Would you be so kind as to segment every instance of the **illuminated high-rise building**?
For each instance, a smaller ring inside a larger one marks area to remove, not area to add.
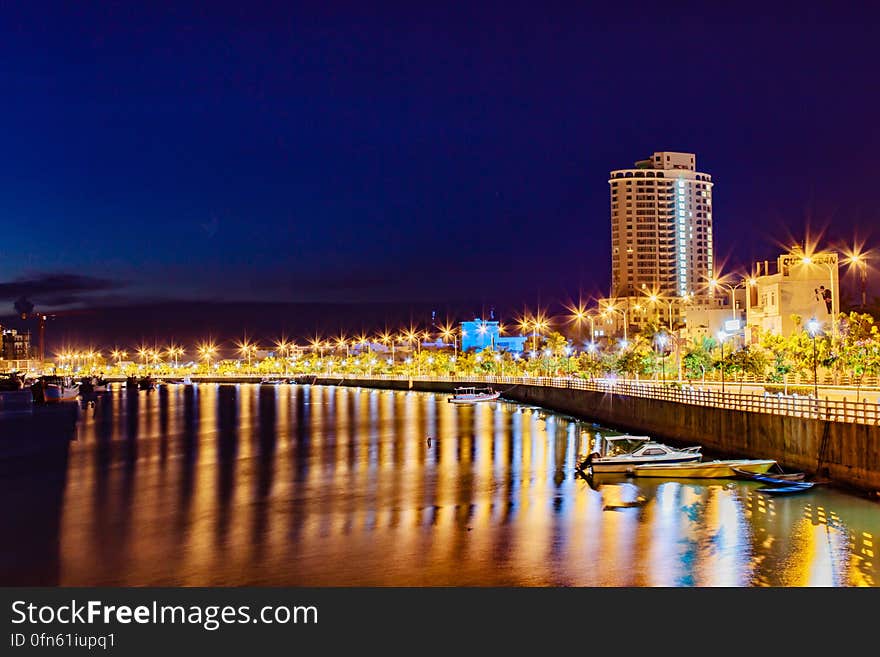
[[[657,152],[649,159],[636,162],[634,168],[610,171],[612,265],[611,296],[617,298],[638,297],[645,294],[655,294],[665,297],[708,296],[707,282],[713,275],[714,262],[712,228],[712,176],[697,171],[694,153]]]

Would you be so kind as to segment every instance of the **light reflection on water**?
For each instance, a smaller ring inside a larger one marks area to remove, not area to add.
[[[434,394],[315,386],[199,385],[194,387],[172,386],[148,393],[115,390],[82,416],[77,439],[63,452],[25,464],[3,477],[5,539],[0,555],[0,583],[62,585],[504,585],[622,586],[877,585],[878,561],[874,544],[880,523],[880,504],[827,488],[789,498],[760,495],[752,482],[607,479],[590,483],[574,474],[574,463],[598,428],[557,414],[509,403],[454,405]],[[625,504],[644,497],[638,507]]]

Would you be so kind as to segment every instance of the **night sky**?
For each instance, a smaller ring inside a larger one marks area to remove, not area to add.
[[[157,8],[151,3],[4,3],[0,25],[0,140],[0,316],[11,313],[13,300],[25,294],[42,310],[66,311],[168,302],[389,302],[404,310],[410,304],[519,307],[606,292],[610,281],[608,173],[662,149],[696,152],[698,168],[713,175],[716,252],[732,266],[776,256],[779,244],[802,237],[808,222],[834,240],[869,238],[878,218],[878,11],[800,5],[794,12],[736,3],[727,8],[669,3],[592,8],[568,3],[495,4],[419,9],[412,2],[368,8],[365,3],[214,3]]]

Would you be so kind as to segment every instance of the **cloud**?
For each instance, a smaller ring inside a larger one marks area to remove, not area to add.
[[[59,273],[44,273],[0,283],[0,300],[11,300],[25,298],[43,305],[56,306],[72,305],[89,299],[92,294],[118,289],[126,286],[127,282],[90,276],[61,272]]]

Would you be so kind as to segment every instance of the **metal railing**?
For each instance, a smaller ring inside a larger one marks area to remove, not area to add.
[[[612,395],[630,396],[669,402],[711,407],[737,411],[789,416],[820,420],[875,425],[880,424],[880,404],[863,399],[858,402],[847,400],[832,400],[794,394],[751,394],[711,390],[685,385],[659,385],[654,382],[638,382],[613,379],[587,379],[560,377],[447,376],[410,376],[378,374],[372,376],[335,374],[318,377],[322,379],[357,380],[379,380],[445,382],[515,386],[520,385],[541,386],[595,392]]]

